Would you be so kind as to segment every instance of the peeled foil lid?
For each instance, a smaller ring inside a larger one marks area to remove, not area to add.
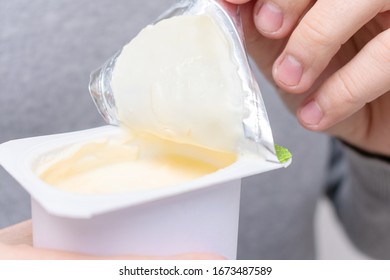
[[[246,149],[264,157],[267,161],[279,162],[276,155],[274,142],[270,124],[259,86],[255,78],[250,66],[244,42],[244,36],[239,9],[237,6],[222,0],[182,0],[171,7],[156,20],[154,24],[162,20],[183,15],[207,15],[213,18],[225,35],[231,46],[232,57],[237,65],[238,74],[242,82],[242,88],[245,93],[244,100],[244,107],[245,113],[242,122],[245,139],[244,145]],[[115,102],[110,84],[115,63],[121,52],[121,50],[99,69],[91,74],[90,91],[92,97],[99,111],[105,120],[111,124],[118,125],[117,113],[115,107]]]
[[[275,150],[272,132],[265,105],[263,100],[259,86],[255,78],[250,66],[244,42],[244,36],[239,9],[237,6],[222,0],[183,0],[174,5],[158,18],[156,22],[179,15],[197,15],[208,14],[216,21],[230,42],[232,47],[232,54],[238,66],[238,73],[242,81],[242,85],[245,93],[246,93],[244,105],[246,112],[243,122],[245,137],[255,143],[255,147],[251,147],[254,149],[268,160],[278,162]],[[252,145],[249,141],[246,145]]]

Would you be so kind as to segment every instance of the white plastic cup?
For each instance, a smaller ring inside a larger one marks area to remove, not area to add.
[[[87,195],[62,191],[43,182],[35,173],[36,168],[50,155],[61,151],[73,144],[78,144],[114,136],[121,133],[121,129],[113,125],[99,128],[70,133],[15,140],[0,145],[0,163],[21,185],[32,197],[33,242],[36,247],[55,249],[105,256],[114,255],[167,256],[194,252],[219,254],[229,259],[236,259],[239,212],[240,188],[242,178],[287,166],[289,163],[283,164],[270,162],[258,157],[241,158],[230,166],[195,180],[179,185],[145,191],[100,195]]]
[[[241,179],[217,185],[208,188],[187,193],[95,216],[88,219],[77,219],[60,217],[50,214],[36,201],[32,200],[33,236],[34,246],[45,248],[52,248],[95,255],[133,255],[166,256],[194,252],[209,252],[216,253],[229,259],[236,259],[240,189]]]

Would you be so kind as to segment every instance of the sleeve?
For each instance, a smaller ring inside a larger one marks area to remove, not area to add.
[[[372,258],[381,259],[390,259],[390,162],[388,158],[380,157],[368,154],[353,148],[334,139],[333,144],[333,153],[330,162],[330,174],[328,184],[327,193],[333,202],[340,220],[345,230],[353,243],[363,252]]]

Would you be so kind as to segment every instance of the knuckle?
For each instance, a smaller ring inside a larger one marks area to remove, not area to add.
[[[305,14],[306,14],[306,12],[310,10],[317,0],[297,0],[293,1],[279,0],[281,2],[288,7],[285,9],[291,12],[291,13],[296,15],[297,16],[297,20]]]
[[[381,51],[377,52],[380,56],[380,60],[385,62],[390,63],[390,30],[385,33],[387,34],[382,34],[378,35],[377,40],[378,49]]]
[[[317,47],[325,46],[329,46],[332,42],[331,33],[326,31],[327,29],[323,28],[323,24],[321,23],[319,19],[311,18],[312,19],[302,20],[300,26],[300,34],[302,38],[311,45]]]
[[[386,0],[382,0],[384,1],[384,4],[381,10],[381,12],[388,12],[390,9],[390,1]]]
[[[339,89],[340,95],[337,95],[337,98],[342,102],[340,103],[348,106],[351,105],[356,106],[357,103],[359,103],[359,97],[356,92],[355,87],[356,89],[356,83],[348,73],[339,71],[335,73],[335,77],[337,81],[337,84]]]

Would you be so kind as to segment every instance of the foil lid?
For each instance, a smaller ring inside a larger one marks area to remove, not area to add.
[[[231,45],[232,55],[237,67],[238,74],[242,82],[242,88],[245,93],[244,100],[244,107],[245,113],[242,122],[245,139],[245,143],[242,143],[246,148],[259,154],[269,161],[275,162],[279,162],[277,158],[270,124],[259,86],[254,76],[250,66],[244,42],[244,35],[238,6],[226,2],[222,0],[182,0],[171,7],[158,18],[154,23],[155,24],[162,20],[177,16],[186,15],[202,15],[207,14],[213,18],[225,34]],[[119,125],[118,114],[116,109],[114,96],[112,91],[111,82],[113,70],[117,59],[122,52],[119,51],[100,68],[92,73],[89,88],[92,97],[100,113],[108,124]]]

